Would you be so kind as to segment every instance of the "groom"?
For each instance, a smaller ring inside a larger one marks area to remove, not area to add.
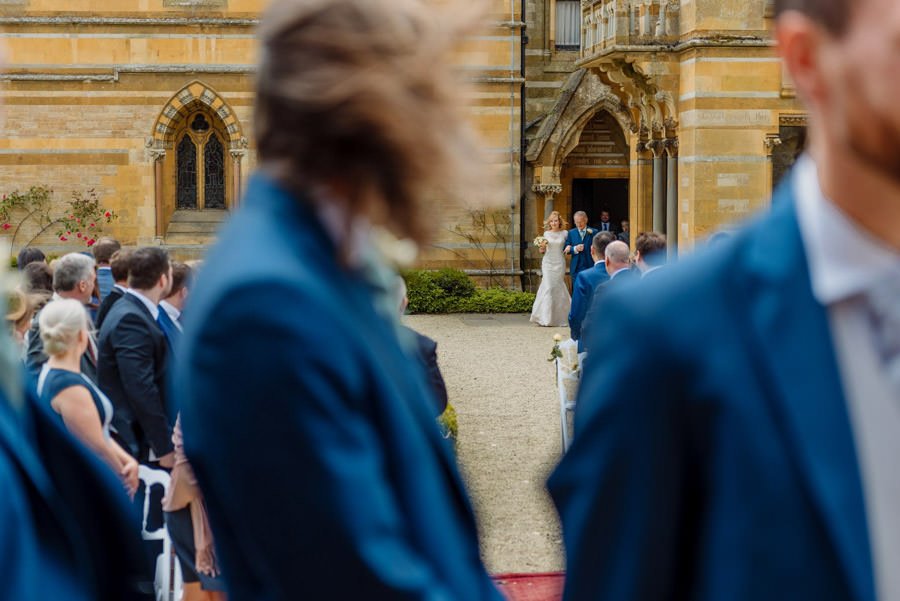
[[[574,214],[573,219],[576,227],[568,231],[566,242],[565,253],[572,255],[570,266],[570,274],[573,284],[579,273],[593,266],[594,263],[590,255],[590,249],[595,230],[587,227],[588,217],[584,211],[579,211]]]

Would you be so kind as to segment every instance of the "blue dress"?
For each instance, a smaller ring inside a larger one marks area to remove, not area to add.
[[[89,391],[100,416],[104,437],[108,439],[110,435],[110,424],[113,412],[111,402],[93,382],[83,374],[63,369],[50,368],[46,370],[38,382],[38,390],[42,400],[48,407],[59,393],[69,387],[78,386],[84,387]]]

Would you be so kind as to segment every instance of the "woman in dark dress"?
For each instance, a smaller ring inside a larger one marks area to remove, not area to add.
[[[51,301],[42,311],[39,317],[40,332],[45,351],[49,358],[42,371],[38,383],[38,390],[42,400],[50,405],[54,411],[60,415],[68,431],[83,443],[116,472],[129,495],[133,497],[138,485],[138,463],[110,437],[110,427],[113,411],[110,401],[91,380],[81,373],[80,366],[81,357],[91,343],[87,314],[83,305],[75,300],[67,299]]]

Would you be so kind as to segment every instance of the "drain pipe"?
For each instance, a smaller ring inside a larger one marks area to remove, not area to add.
[[[527,197],[526,180],[526,86],[526,47],[528,43],[526,9],[526,0],[521,0],[521,7],[520,20],[522,24],[520,28],[520,72],[522,81],[520,95],[520,139],[519,162],[520,181],[519,214],[519,267],[521,274],[521,289],[525,291],[527,274],[525,270],[527,242],[525,234],[526,220],[525,214]]]

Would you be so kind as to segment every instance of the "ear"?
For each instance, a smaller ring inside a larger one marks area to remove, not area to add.
[[[818,104],[824,97],[826,88],[822,73],[823,62],[822,55],[823,46],[827,39],[827,35],[823,29],[808,17],[796,11],[788,11],[778,19],[775,34],[781,56],[788,72],[799,95],[808,102]]]

